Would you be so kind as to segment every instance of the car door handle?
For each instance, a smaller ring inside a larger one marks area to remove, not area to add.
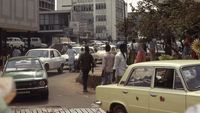
[[[127,94],[129,92],[127,91],[121,91],[125,94]]]
[[[153,93],[150,93],[150,96],[155,97],[157,97],[157,95]]]

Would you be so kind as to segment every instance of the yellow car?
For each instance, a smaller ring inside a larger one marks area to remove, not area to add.
[[[134,64],[129,66],[122,78],[118,84],[106,85],[101,85],[96,88],[96,99],[97,99],[96,103],[104,110],[111,113],[184,113],[187,108],[193,105],[200,103],[200,60],[170,60],[166,61],[156,61],[140,63]]]

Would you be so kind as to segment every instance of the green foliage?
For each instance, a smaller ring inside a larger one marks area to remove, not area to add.
[[[159,55],[159,60],[173,60],[176,59],[172,56],[168,55],[161,55],[160,57]]]

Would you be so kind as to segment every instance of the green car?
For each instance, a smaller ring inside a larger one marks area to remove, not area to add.
[[[48,85],[47,74],[45,69],[39,59],[34,57],[12,57],[14,58],[10,58],[5,65],[1,77],[13,77],[14,80],[16,84],[16,87],[17,95],[31,94],[32,95],[40,95],[42,99],[48,99],[49,94]]]

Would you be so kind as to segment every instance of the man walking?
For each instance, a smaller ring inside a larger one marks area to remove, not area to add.
[[[72,72],[74,71],[74,69],[75,55],[75,51],[73,49],[71,45],[67,46],[69,47],[67,51],[68,56],[69,56],[68,60],[69,68],[69,72],[73,71]]]
[[[82,72],[83,89],[83,92],[88,92],[87,88],[87,84],[88,78],[89,74],[88,76],[90,70],[91,70],[93,74],[94,69],[93,71],[94,65],[94,61],[93,57],[89,52],[89,47],[87,46],[85,46],[85,52],[82,54],[80,56],[78,60],[78,65],[79,65]]]
[[[101,82],[102,85],[111,84],[112,82],[112,76],[113,68],[112,70],[114,63],[114,55],[110,52],[111,48],[109,44],[108,43],[105,47],[106,54],[105,55],[102,60],[102,84]]]
[[[126,61],[127,57],[126,59],[127,45],[125,44],[121,44],[119,48],[120,50],[116,55],[115,57],[113,69],[113,81],[119,82],[125,71],[127,67]]]

